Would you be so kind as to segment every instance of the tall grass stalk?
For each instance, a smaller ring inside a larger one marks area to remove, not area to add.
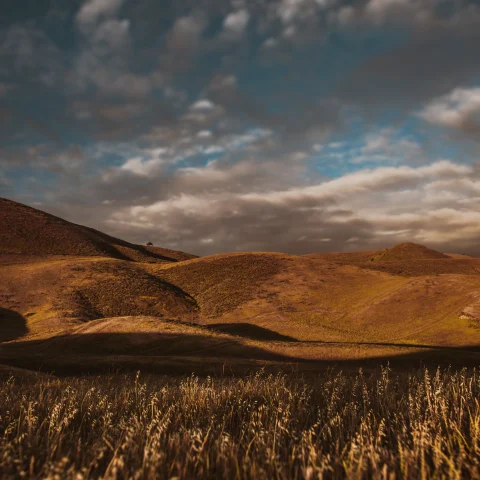
[[[85,478],[139,479],[170,478],[295,479],[334,478],[373,479],[480,478],[480,377],[477,371],[420,370],[405,376],[383,369],[377,374],[329,374],[306,380],[260,373],[246,378],[176,378],[119,375],[57,379],[41,377],[21,382],[12,378],[0,385],[0,478]]]

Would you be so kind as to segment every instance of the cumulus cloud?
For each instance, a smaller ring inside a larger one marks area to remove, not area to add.
[[[480,131],[480,86],[473,88],[457,88],[445,95],[431,101],[419,114],[420,117],[433,124],[442,126],[467,133],[473,133],[478,134]]]
[[[124,2],[124,0],[86,0],[76,15],[76,21],[82,28],[89,27],[100,19],[116,14]]]
[[[208,25],[208,18],[201,12],[177,18],[166,36],[166,51],[162,56],[164,67],[171,73],[188,70],[194,62],[196,54],[201,50],[203,45],[202,36],[204,31]]]
[[[250,16],[248,10],[243,9],[231,13],[224,19],[223,26],[225,31],[232,34],[236,36],[243,34],[249,22]]]
[[[203,111],[207,111],[215,109],[215,105],[210,100],[206,99],[200,99],[190,106],[191,110]]]
[[[123,231],[133,230],[132,225],[137,225],[139,217],[145,220],[144,230],[137,235],[158,236],[169,244],[203,253],[209,253],[232,250],[232,241],[236,250],[274,250],[305,253],[334,248],[340,250],[363,247],[380,246],[399,241],[412,240],[443,246],[458,244],[462,248],[474,245],[476,235],[480,233],[478,227],[472,228],[472,221],[479,217],[475,205],[465,205],[466,193],[462,186],[474,174],[477,178],[469,187],[478,193],[478,174],[473,167],[453,163],[449,161],[440,161],[420,167],[392,167],[361,171],[315,185],[275,190],[271,184],[270,190],[247,191],[247,186],[233,192],[228,186],[254,175],[254,164],[247,163],[226,169],[214,164],[204,169],[187,169],[178,172],[175,178],[177,193],[172,192],[165,199],[121,209],[114,212],[108,221],[109,227]],[[434,193],[443,194],[448,190],[451,194],[449,208]],[[206,244],[197,242],[198,237],[212,239]],[[252,184],[260,187],[258,180]],[[154,231],[147,225],[155,225]]]

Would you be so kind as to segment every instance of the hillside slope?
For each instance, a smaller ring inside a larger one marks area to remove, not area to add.
[[[255,338],[256,327],[301,341],[356,342],[384,342],[457,346],[480,345],[480,319],[470,312],[476,312],[480,287],[480,275],[473,273],[474,265],[468,275],[461,273],[437,275],[435,271],[412,275],[392,275],[386,272],[350,265],[338,264],[322,259],[280,254],[257,253],[253,254],[223,254],[175,264],[146,267],[158,276],[188,292],[199,304],[202,322],[212,325],[239,324],[238,334]],[[462,272],[463,260],[438,258],[436,262],[453,261],[452,270]]]
[[[0,250],[0,254],[68,255],[83,256],[104,256],[113,258],[146,262],[161,262],[180,261],[196,257],[182,252],[161,248],[135,245],[110,236],[90,228],[74,224],[44,212],[10,200],[0,198]]]
[[[339,265],[351,265],[364,269],[382,271],[395,275],[408,276],[418,276],[447,274],[480,275],[480,258],[469,257],[461,255],[447,255],[415,243],[401,243],[389,249],[359,252],[351,252],[315,254],[308,254],[303,257],[314,259],[326,260]]]
[[[65,257],[0,266],[0,304],[5,312],[4,317],[12,317],[12,312],[17,313],[17,328],[13,330],[19,333],[18,337],[44,337],[95,319],[116,316],[152,315],[161,318],[197,322],[199,315],[199,308],[194,298],[180,288],[146,271],[144,267],[149,264],[97,257]],[[11,330],[8,338],[13,339]],[[21,317],[25,325],[21,325]]]
[[[212,326],[228,333],[255,340],[322,342],[418,344],[437,346],[480,346],[480,320],[479,309],[480,275],[456,274],[401,276],[349,265],[341,265],[319,259],[269,253],[245,253],[216,255],[182,262],[159,264],[137,263],[100,257],[69,257],[0,266],[0,303],[9,318],[18,318],[18,326],[5,332],[3,341],[13,341],[17,338],[42,338],[90,321],[109,317],[148,316]]]
[[[0,232],[0,348],[29,348],[27,356],[34,351],[67,355],[70,349],[82,355],[151,355],[238,356],[262,359],[285,356],[296,359],[319,359],[364,358],[404,349],[453,348],[475,349],[480,346],[480,259],[439,253],[417,244],[401,244],[388,250],[296,256],[279,253],[234,253],[195,258],[181,253],[140,247],[7,200],[0,200],[0,219],[4,227]]]

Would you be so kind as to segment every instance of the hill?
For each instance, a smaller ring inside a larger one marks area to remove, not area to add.
[[[405,261],[405,262],[418,260],[435,259],[445,259],[449,258],[447,255],[418,244],[412,243],[402,243],[394,246],[394,247],[385,250],[377,256],[373,257],[373,261],[381,262],[396,261]]]
[[[157,247],[136,245],[107,235],[94,229],[74,224],[60,218],[36,209],[4,198],[0,198],[0,223],[2,227],[0,231],[0,254],[61,255],[88,256],[101,256],[143,262],[163,262],[180,261],[196,257],[182,252]]]
[[[199,364],[216,367],[228,357],[237,365],[256,365],[258,361],[332,362],[401,357],[422,359],[425,352],[435,352],[434,359],[450,359],[454,353],[458,362],[480,346],[480,259],[456,255],[446,255],[416,244],[401,244],[386,250],[299,256],[276,253],[232,253],[185,259],[177,251],[167,257],[147,257],[148,250],[9,201],[2,201],[2,215],[9,225],[0,254],[0,353],[31,360],[18,366],[33,368],[31,362],[72,368],[76,363],[91,367],[102,364],[143,365],[153,363],[163,366],[179,362],[187,369]]]
[[[298,358],[330,358],[334,344],[339,356],[361,355],[368,350],[368,355],[375,355],[375,348],[418,346],[473,347],[480,345],[480,320],[478,316],[478,292],[480,288],[480,275],[451,274],[414,276],[400,275],[313,258],[274,253],[245,253],[216,255],[182,262],[157,264],[138,263],[102,257],[67,257],[42,260],[27,258],[24,262],[0,266],[0,300],[10,327],[5,332],[3,342],[17,342],[46,339],[89,322],[112,317],[129,317],[131,325],[143,316],[203,325],[247,341],[260,342],[257,347],[280,355],[285,354]],[[94,354],[95,342],[87,342]]]
[[[237,356],[252,359],[266,359],[277,360],[287,358],[280,354],[272,353],[242,341],[237,337],[194,324],[177,321],[165,320],[158,317],[142,316],[105,318],[93,321],[65,330],[61,334],[38,340],[23,341],[18,345],[14,352],[33,352],[37,355],[54,351],[57,355],[86,354],[106,355],[119,354],[125,354],[139,356],[179,356],[184,355],[200,357],[233,357]]]
[[[477,293],[480,286],[480,275],[455,274],[414,276],[399,275],[348,265],[340,265],[321,259],[279,254],[226,254],[158,267],[154,265],[147,267],[157,275],[187,291],[199,303],[201,321],[207,324],[242,324],[240,335],[255,338],[255,326],[303,342],[344,342],[354,345],[360,343],[385,343],[457,346],[480,345],[480,332],[475,321],[466,317],[465,308],[478,304]]]
[[[101,318],[124,315],[151,315],[163,318],[195,322],[199,316],[198,306],[194,298],[180,288],[148,272],[144,268],[147,264],[101,257],[64,257],[30,261],[27,255],[27,261],[0,266],[0,304],[4,309],[3,317],[7,319],[6,311],[17,313],[16,329],[10,319],[9,339],[13,339],[13,332],[18,332],[17,339],[24,336],[37,337],[49,336],[82,323]],[[23,319],[25,326],[23,327],[18,315]],[[8,318],[13,318],[11,312]]]
[[[321,254],[309,254],[304,256],[308,258],[326,260],[339,265],[351,265],[364,269],[381,271],[395,275],[408,276],[417,276],[447,274],[480,275],[480,259],[462,255],[444,254],[415,243],[401,243],[389,249],[359,252],[337,252]]]

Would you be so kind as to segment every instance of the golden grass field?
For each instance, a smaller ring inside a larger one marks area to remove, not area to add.
[[[361,372],[351,375],[331,372],[307,380],[296,376],[257,374],[241,378],[216,377],[212,378],[114,375],[62,378],[33,374],[19,378],[16,372],[0,385],[0,478],[119,479],[282,479],[377,479],[478,478],[480,446],[480,379],[478,371],[413,370],[408,374],[399,374],[383,368],[370,375]]]

